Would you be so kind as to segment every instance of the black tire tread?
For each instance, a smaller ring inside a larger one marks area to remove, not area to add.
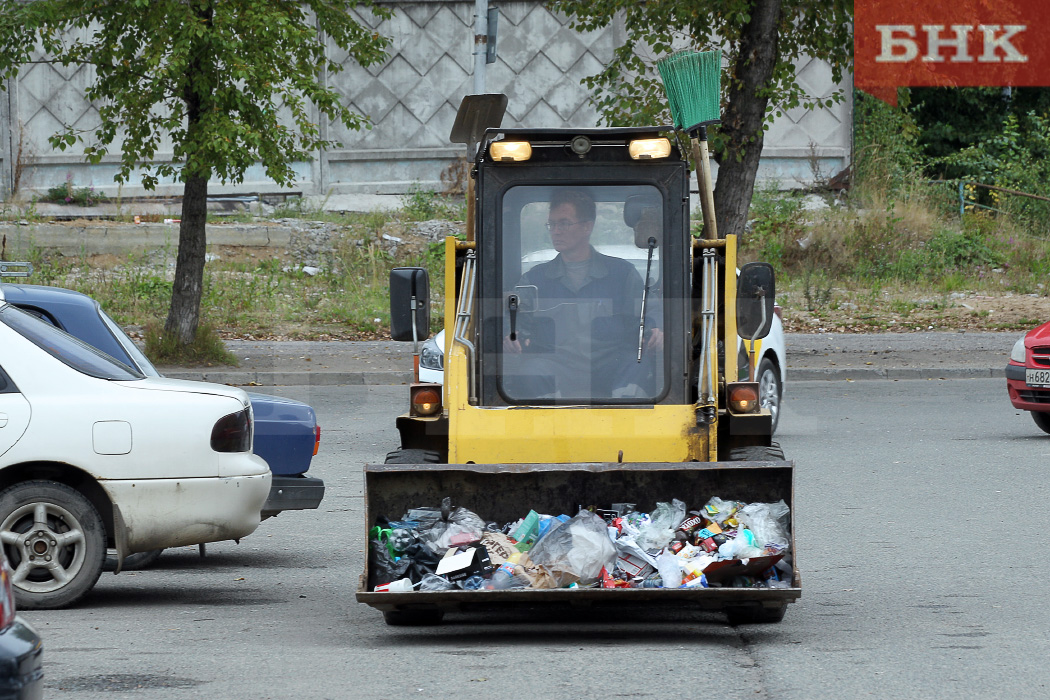
[[[782,448],[779,443],[774,441],[768,446],[755,445],[734,447],[729,450],[729,461],[785,461],[785,456]]]
[[[724,609],[730,625],[735,626],[747,624],[774,624],[782,621],[786,613],[787,603],[776,607],[766,607],[758,605],[746,606],[735,606]]]
[[[386,464],[440,464],[444,462],[439,452],[430,450],[397,448],[398,449],[387,454],[385,461]]]
[[[125,557],[121,571],[125,571],[142,570],[150,568],[159,558],[164,550],[162,548],[131,554]],[[102,569],[107,572],[111,572],[116,570],[116,558],[115,554],[107,554],[107,556]]]
[[[1032,411],[1031,415],[1035,423],[1040,429],[1049,434],[1050,434],[1050,413]]]
[[[434,608],[435,609],[383,611],[384,620],[387,625],[392,626],[429,626],[441,624],[444,614],[442,610]]]

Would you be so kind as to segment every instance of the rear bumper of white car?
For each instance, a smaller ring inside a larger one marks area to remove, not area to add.
[[[124,554],[143,551],[241,538],[252,533],[260,524],[260,512],[270,492],[271,474],[267,471],[261,474],[208,478],[174,479],[106,480],[100,482],[118,508],[123,527]],[[121,538],[119,523],[116,535]]]

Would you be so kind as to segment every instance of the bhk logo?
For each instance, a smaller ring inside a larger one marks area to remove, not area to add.
[[[875,25],[880,37],[881,50],[874,60],[880,63],[904,63],[918,59],[927,62],[944,62],[967,63],[976,61],[982,63],[1023,63],[1029,60],[1013,43],[1013,39],[1028,29],[1026,25],[953,25],[949,27],[942,25]],[[971,48],[976,44],[977,53],[971,53]]]
[[[854,78],[856,87],[892,103],[896,103],[896,88],[906,86],[1050,86],[1050,41],[1050,0],[855,0],[855,55]]]

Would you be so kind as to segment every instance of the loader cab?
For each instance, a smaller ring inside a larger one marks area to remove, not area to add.
[[[580,131],[491,130],[487,135],[477,162],[478,198],[476,241],[480,311],[477,331],[479,404],[487,406],[603,405],[637,406],[689,402],[688,370],[690,297],[687,166],[676,148],[651,128]]]

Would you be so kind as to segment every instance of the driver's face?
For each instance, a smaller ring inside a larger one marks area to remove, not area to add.
[[[570,203],[564,203],[550,210],[548,221],[552,243],[555,250],[571,258],[583,255],[584,259],[589,251],[589,239],[593,229],[594,221],[582,221],[577,214],[574,206]]]

